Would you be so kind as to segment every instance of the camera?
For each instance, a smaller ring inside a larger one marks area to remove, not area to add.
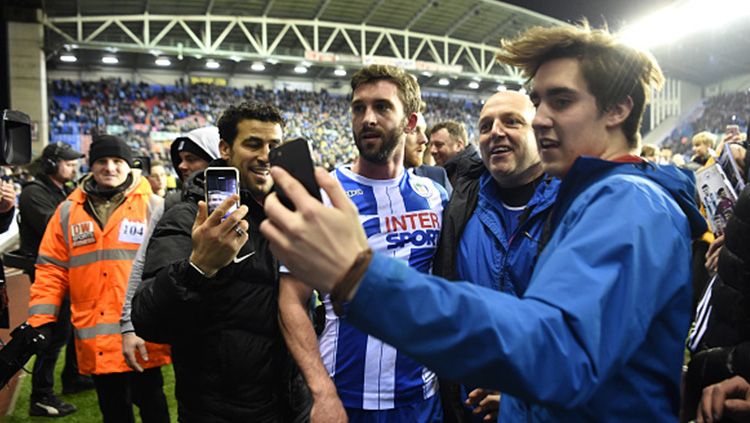
[[[0,125],[0,165],[21,165],[28,164],[31,160],[31,121],[29,116],[23,112],[8,110],[3,110]]]
[[[31,160],[31,121],[28,115],[19,111],[3,110],[0,122],[0,166],[28,164]],[[6,344],[0,344],[0,387],[4,387],[12,377],[29,359],[36,352],[48,342],[48,336],[25,323],[11,331],[11,340]],[[2,271],[2,261],[0,261],[0,322],[0,326],[8,328],[9,324],[5,277]]]
[[[151,163],[151,159],[147,156],[137,156],[133,158],[133,168],[141,171],[141,176],[150,176]]]

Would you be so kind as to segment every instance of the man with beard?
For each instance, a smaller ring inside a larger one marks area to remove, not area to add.
[[[338,180],[357,207],[362,225],[372,248],[399,259],[419,271],[429,273],[441,225],[441,217],[447,194],[443,187],[431,180],[406,172],[403,165],[405,137],[413,132],[417,124],[420,101],[420,88],[412,77],[399,68],[375,65],[363,68],[353,75],[351,83],[353,93],[351,105],[353,137],[360,154],[355,165],[339,167],[331,174]],[[442,412],[434,373],[380,340],[354,328],[335,314],[328,296],[323,297],[326,313],[326,323],[318,345],[307,311],[312,290],[289,275],[282,277],[280,292],[280,320],[287,344],[305,377],[314,397],[312,421],[346,421],[341,409],[342,402],[350,422],[442,422]],[[335,397],[334,385],[340,399]]]
[[[433,180],[445,188],[449,198],[452,192],[452,187],[445,170],[441,167],[424,164],[424,154],[427,150],[428,139],[425,132],[427,126],[423,114],[426,107],[426,103],[422,102],[419,113],[417,113],[417,124],[414,131],[406,135],[404,149],[404,167],[413,173],[418,176],[423,176]]]
[[[147,249],[141,284],[133,299],[131,317],[136,332],[144,339],[172,345],[179,420],[185,422],[297,422],[306,419],[309,411],[309,396],[303,380],[287,351],[278,324],[278,262],[269,250],[267,241],[259,231],[259,224],[265,217],[262,205],[273,184],[269,174],[269,151],[282,143],[284,122],[278,109],[272,106],[253,102],[228,107],[218,121],[221,159],[211,162],[209,166],[232,167],[239,169],[241,194],[229,197],[209,217],[204,199],[204,174],[196,171],[188,181],[184,201],[166,210],[154,230]],[[242,206],[222,220],[232,204],[239,201]]]
[[[20,195],[19,204],[20,219],[19,223],[20,249],[24,254],[35,259],[46,227],[59,204],[74,190],[75,186],[73,182],[76,178],[79,161],[83,154],[75,150],[67,143],[57,142],[46,146],[38,162],[41,168],[35,180],[25,185]],[[32,388],[29,413],[33,416],[64,416],[77,410],[72,404],[65,403],[54,395],[54,371],[59,353],[62,347],[67,344],[64,368],[61,375],[64,393],[73,393],[88,389],[93,389],[93,382],[90,377],[79,375],[74,340],[71,336],[72,328],[70,317],[70,298],[66,295],[61,305],[57,321],[51,328],[52,338],[47,346],[37,354],[32,373]],[[34,267],[28,273],[33,284],[35,276]]]

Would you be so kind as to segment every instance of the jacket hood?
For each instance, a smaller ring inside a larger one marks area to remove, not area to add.
[[[220,137],[217,127],[204,127],[190,131],[184,136],[175,139],[170,148],[170,156],[174,169],[176,170],[180,162],[178,153],[184,149],[184,143],[191,143],[203,152],[205,156],[210,157],[209,161],[218,159],[220,157],[219,146]]]
[[[647,161],[636,163],[626,163],[609,161],[590,157],[579,157],[563,180],[560,193],[558,198],[567,198],[562,203],[556,206],[556,213],[559,217],[576,195],[566,195],[573,190],[579,192],[608,174],[618,174],[635,175],[647,178],[665,189],[674,199],[685,214],[688,220],[693,238],[699,238],[707,229],[705,218],[701,215],[695,199],[697,190],[694,175],[691,171],[678,168],[672,165],[658,165]]]

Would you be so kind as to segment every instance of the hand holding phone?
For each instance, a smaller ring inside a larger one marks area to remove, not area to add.
[[[321,201],[320,189],[316,181],[314,174],[314,169],[308,141],[303,138],[297,138],[286,142],[280,146],[270,151],[269,155],[269,159],[271,166],[278,166],[284,169],[299,181],[306,189],[311,196]],[[295,210],[294,205],[279,187],[275,186],[274,188],[278,195],[279,199],[285,206],[291,210]]]
[[[239,173],[237,169],[233,167],[209,167],[204,170],[204,188],[205,200],[208,207],[208,214],[211,215],[224,200],[234,194],[239,195]],[[236,202],[228,211],[222,219],[224,219],[239,207],[239,202]]]
[[[189,258],[189,263],[200,273],[210,278],[219,270],[234,260],[249,238],[248,230],[249,222],[244,219],[248,212],[247,206],[243,205],[232,213],[228,213],[229,208],[234,208],[240,197],[233,194],[221,203],[212,215],[208,215],[207,203],[199,203],[198,212],[191,232],[192,244],[192,251]]]

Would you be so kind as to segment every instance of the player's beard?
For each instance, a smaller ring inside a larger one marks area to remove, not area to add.
[[[403,134],[403,128],[397,127],[386,133],[379,129],[374,128],[369,130],[362,130],[359,135],[353,132],[353,136],[361,158],[373,164],[384,164],[391,158],[394,151],[399,146],[399,141]],[[367,148],[361,140],[362,134],[376,132],[380,135],[381,142],[369,148]]]

